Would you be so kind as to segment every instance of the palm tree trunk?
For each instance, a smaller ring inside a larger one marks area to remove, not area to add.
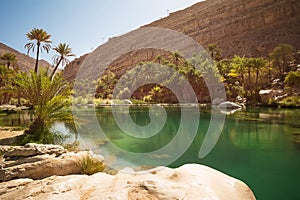
[[[54,75],[57,69],[63,58],[61,57],[59,61],[52,72],[50,79],[51,77],[51,80]]]
[[[35,69],[34,70],[36,74],[38,71],[38,67],[39,53],[40,49],[40,45],[38,42],[37,47],[37,54],[36,58]]]
[[[251,82],[251,70],[249,66],[248,71],[248,81],[250,85]]]

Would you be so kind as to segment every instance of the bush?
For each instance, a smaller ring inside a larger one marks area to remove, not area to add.
[[[269,98],[267,104],[269,105],[267,106],[277,107],[278,106],[278,102],[274,99],[273,98]]]
[[[281,107],[294,108],[300,108],[300,97],[296,96],[290,96],[292,97],[288,97],[281,101],[279,104]]]
[[[79,167],[80,165],[81,171],[79,171],[83,174],[91,175],[96,173],[98,172],[102,172],[105,168],[105,164],[96,158],[90,155],[87,155],[89,156],[85,156],[79,163]]]
[[[75,152],[73,151],[79,151],[80,149],[80,142],[76,141],[75,142],[64,144],[62,144],[63,147],[69,151]]]
[[[285,78],[284,82],[287,89],[291,89],[291,91],[292,93],[299,92],[300,90],[299,91],[300,79],[300,72],[298,71],[292,71],[290,72],[289,72],[287,76]]]

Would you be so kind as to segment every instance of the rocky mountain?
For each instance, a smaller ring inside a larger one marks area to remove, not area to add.
[[[64,76],[67,80],[71,80],[70,81],[75,79],[76,77],[76,75],[79,69],[79,67],[82,63],[88,54],[84,54],[86,55],[80,56],[80,57],[75,59],[66,66],[63,71]]]
[[[211,43],[217,44],[223,51],[224,57],[230,57],[234,55],[259,56],[265,56],[276,46],[281,43],[288,43],[300,50],[300,2],[296,0],[208,0],[196,4],[184,10],[173,13],[171,13],[169,17],[159,20],[145,26],[148,27],[158,27],[167,28],[181,32],[193,38],[205,47]]]
[[[217,44],[222,51],[223,57],[228,58],[234,55],[247,56],[267,56],[270,51],[276,46],[281,43],[287,43],[293,45],[296,49],[300,50],[300,1],[294,0],[206,0],[183,10],[172,13],[167,17],[156,21],[142,27],[158,27],[171,29],[187,35],[195,40],[204,47],[211,43]],[[106,64],[112,68],[112,71],[120,75],[126,70],[134,66],[141,61],[153,60],[160,52],[149,48],[147,51],[143,50],[129,52],[117,58],[112,62]],[[78,70],[79,65],[74,66],[71,62],[65,69],[64,76],[72,80]],[[113,45],[117,48],[131,44],[125,41],[121,44],[117,44],[119,38],[112,38],[107,43]],[[104,48],[107,44],[104,44],[94,51],[105,51],[106,55],[114,54],[115,49]],[[77,63],[82,63],[86,55],[74,61]],[[139,40],[139,43],[145,43],[150,41]],[[100,69],[88,69],[87,67],[86,71],[92,70],[96,71]],[[135,37],[133,32],[129,37]],[[156,42],[154,37],[152,43]]]
[[[17,59],[17,63],[20,70],[25,71],[33,70],[35,65],[35,59],[23,53],[21,53],[18,51],[2,43],[0,43],[0,55],[1,55],[5,53],[10,52],[16,55]],[[39,62],[39,66],[46,68],[52,66],[48,62],[44,60],[40,60]]]

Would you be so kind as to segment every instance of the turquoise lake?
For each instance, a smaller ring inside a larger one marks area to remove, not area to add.
[[[225,116],[225,122],[220,136],[211,152],[205,158],[198,158],[199,151],[207,132],[210,123],[212,111],[208,108],[201,108],[196,113],[195,109],[184,109],[185,115],[181,112],[180,107],[165,107],[165,112],[160,109],[152,113],[158,117],[162,114],[166,114],[166,121],[162,127],[155,125],[153,129],[159,129],[158,133],[150,137],[138,139],[132,136],[126,135],[117,125],[110,107],[100,107],[95,109],[91,107],[76,108],[77,115],[84,120],[83,124],[79,130],[79,134],[74,134],[74,132],[62,123],[57,123],[53,125],[54,130],[59,130],[66,133],[70,132],[73,136],[68,140],[72,141],[77,138],[88,147],[100,152],[111,143],[117,147],[137,154],[149,152],[157,150],[170,143],[177,133],[183,116],[188,119],[186,121],[186,128],[182,130],[186,136],[174,151],[179,151],[181,144],[191,140],[191,145],[184,151],[180,157],[168,165],[170,167],[177,167],[187,163],[197,163],[206,165],[218,170],[243,181],[252,189],[257,199],[267,200],[286,199],[300,199],[299,183],[300,181],[300,110],[294,109],[273,109],[259,108],[242,110]],[[147,126],[151,121],[148,107],[137,107],[131,106],[128,112],[121,109],[117,110],[121,116],[129,114],[130,118],[133,122],[141,127]],[[0,126],[18,126],[30,123],[30,118],[28,114],[6,114],[2,113],[0,116]],[[105,160],[112,161],[119,158],[123,154],[115,155],[112,153],[111,157]],[[195,125],[196,127],[196,133],[195,137],[189,133]],[[157,155],[157,159],[167,159],[168,155],[164,154],[162,155]],[[99,126],[104,133],[105,137],[99,133]],[[148,133],[142,131],[141,135],[148,136]],[[131,162],[141,162],[136,160],[131,160]],[[96,117],[97,123],[92,119]]]

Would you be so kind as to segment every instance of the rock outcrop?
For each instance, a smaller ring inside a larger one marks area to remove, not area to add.
[[[22,178],[41,179],[55,175],[60,175],[81,174],[81,168],[80,163],[85,157],[90,156],[94,157],[102,162],[104,159],[87,151],[73,152],[69,152],[62,147],[57,145],[50,145],[28,144],[24,146],[0,146],[0,151],[3,157],[0,163],[0,181],[6,181],[14,179]]]
[[[195,164],[188,164],[176,169],[172,169],[164,167],[160,167],[146,173],[138,173],[122,171],[115,175],[110,175],[103,173],[97,173],[91,176],[84,175],[54,176],[41,180],[35,181],[28,179],[24,179],[14,180],[7,182],[0,183],[0,197],[2,200],[19,199],[58,199],[62,200],[73,199],[111,199],[134,200],[141,199],[145,200],[172,199],[208,199],[253,200],[255,197],[249,187],[240,181],[208,167]]]

